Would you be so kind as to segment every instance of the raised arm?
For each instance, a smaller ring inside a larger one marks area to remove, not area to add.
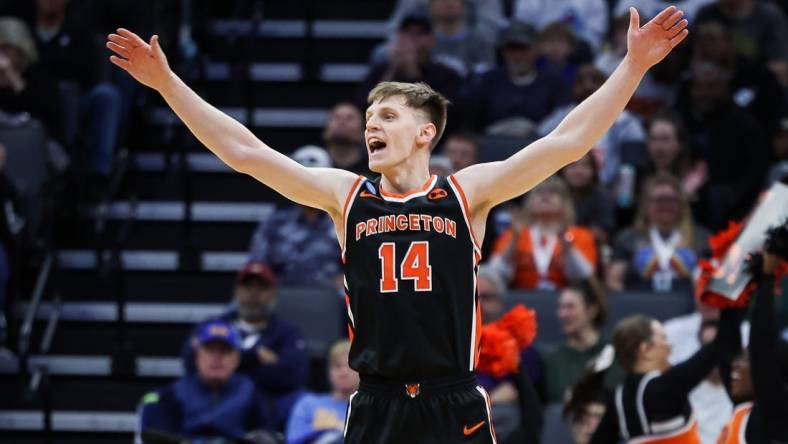
[[[461,171],[455,175],[466,193],[473,214],[485,214],[493,206],[522,194],[561,168],[585,155],[613,124],[628,102],[648,69],[660,61],[687,36],[687,20],[682,19],[684,13],[671,5],[643,26],[639,27],[639,17],[635,8],[630,8],[630,25],[627,38],[628,52],[618,67],[600,88],[572,110],[552,132],[521,150],[507,160],[475,165]]]
[[[196,138],[234,170],[250,175],[295,202],[327,211],[336,221],[341,219],[342,203],[357,176],[344,170],[334,169],[307,168],[266,145],[244,126],[205,101],[184,83],[169,67],[166,57],[159,44],[158,37],[154,35],[148,44],[133,32],[121,28],[108,36],[107,47],[117,55],[110,56],[110,61],[127,72],[139,82],[159,92],[178,117],[183,121]]]

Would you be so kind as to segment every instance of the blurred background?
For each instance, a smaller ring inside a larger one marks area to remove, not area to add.
[[[347,368],[346,314],[338,247],[330,219],[321,212],[293,205],[252,178],[233,172],[195,140],[159,96],[107,62],[106,35],[122,25],[147,39],[157,33],[173,70],[209,102],[243,123],[265,142],[307,166],[335,166],[373,177],[366,164],[362,115],[368,91],[381,80],[425,81],[452,101],[447,132],[432,158],[431,171],[445,176],[474,163],[503,159],[554,128],[573,106],[598,89],[626,52],[627,7],[637,6],[643,24],[669,3],[661,0],[116,0],[0,0],[0,442],[17,443],[177,442],[218,436],[230,442],[340,442],[347,396],[356,388],[358,376]],[[489,217],[479,289],[486,323],[521,302],[537,310],[540,326],[535,344],[522,352],[520,366],[534,386],[545,417],[541,442],[581,442],[598,413],[561,415],[567,391],[608,342],[610,329],[624,316],[641,312],[664,321],[679,361],[696,349],[719,313],[695,307],[693,290],[698,261],[711,255],[707,236],[746,216],[764,189],[788,178],[788,2],[780,0],[676,0],[690,21],[690,37],[648,73],[626,110],[590,153],[526,195],[496,208]],[[514,442],[525,423],[521,386],[492,376],[484,384],[492,393],[500,442]],[[778,306],[782,335],[788,339],[788,304]],[[718,429],[707,432],[704,442],[714,442]]]

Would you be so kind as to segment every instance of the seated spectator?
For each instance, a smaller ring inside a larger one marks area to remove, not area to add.
[[[97,74],[100,60],[90,25],[82,22],[68,13],[69,1],[37,0],[36,5],[35,35],[40,67],[59,83],[65,109],[67,143],[74,147],[84,145],[87,152],[78,156],[86,159],[89,172],[102,176],[109,176],[113,166],[113,155],[117,142],[118,133],[122,117],[122,102],[120,90],[113,84],[99,81]]]
[[[218,318],[232,325],[238,330],[241,336],[241,344],[239,372],[252,380],[259,391],[274,398],[277,404],[276,426],[282,427],[295,399],[299,394],[308,376],[308,357],[305,340],[302,335],[294,326],[278,317],[273,311],[276,300],[276,277],[269,267],[259,262],[250,262],[238,273],[235,289],[235,308]],[[184,367],[189,375],[195,372],[194,357],[195,351],[194,340],[205,323],[201,323],[195,328],[182,349],[182,356]]]
[[[328,354],[328,376],[331,392],[324,394],[304,394],[295,404],[286,428],[286,444],[341,444],[343,440],[343,433],[350,395],[358,389],[360,375],[349,367],[349,360],[350,342],[346,340],[340,340],[331,347]]]
[[[674,177],[662,172],[647,180],[640,200],[634,225],[620,232],[613,245],[613,260],[607,272],[607,284],[609,288],[619,291],[625,289],[647,289],[659,292],[682,291],[690,292],[692,283],[692,274],[699,258],[708,255],[708,232],[694,223],[691,210],[682,189],[681,183]]]
[[[538,30],[542,30],[548,25],[555,22],[563,22],[570,26],[576,36],[584,41],[595,51],[600,48],[608,28],[608,10],[605,0],[515,0],[513,18],[529,24]]]
[[[625,150],[634,151],[641,151],[645,140],[645,132],[639,120],[625,109],[619,116],[613,125],[602,137],[591,150],[600,166],[599,179],[604,186],[611,187],[617,178]],[[602,85],[606,78],[604,74],[591,64],[586,64],[579,67],[572,88],[573,102],[557,108],[538,125],[537,136],[542,137],[553,131],[573,108],[588,97]]]
[[[488,38],[472,29],[466,18],[466,0],[428,0],[427,14],[432,24],[435,43],[432,50],[433,60],[455,69],[462,77],[466,77],[471,73],[483,71],[493,66],[495,59],[495,33]],[[372,58],[372,63],[380,63],[385,61],[388,48],[392,41],[375,48]]]
[[[65,140],[62,110],[56,85],[48,75],[37,63],[38,55],[33,38],[24,22],[14,17],[0,17],[0,110],[9,113],[27,113],[42,122],[52,137],[62,144]]]
[[[562,330],[566,337],[566,341],[558,346],[553,352],[544,355],[544,383],[547,403],[562,403],[568,399],[568,391],[582,376],[589,362],[600,353],[607,343],[602,337],[599,330],[607,319],[607,304],[605,294],[595,280],[584,280],[566,287],[560,292],[557,315]]]
[[[574,206],[577,225],[588,227],[592,231],[597,246],[603,246],[608,244],[616,228],[616,221],[615,204],[610,193],[600,185],[598,177],[597,163],[593,153],[589,152],[579,160],[568,165],[561,170],[561,175],[568,187]]]
[[[410,14],[403,18],[396,35],[387,52],[387,56],[385,61],[373,65],[358,91],[357,102],[360,107],[367,108],[367,95],[374,86],[383,81],[420,82],[426,83],[449,99],[455,106],[449,109],[449,121],[457,120],[451,115],[460,111],[461,107],[459,102],[463,80],[459,73],[435,59],[432,54],[435,41],[431,22],[427,16],[416,14]]]
[[[722,21],[709,19],[697,25],[693,45],[693,60],[697,62],[706,62],[720,66],[730,73],[729,91],[732,102],[756,118],[769,135],[773,134],[777,126],[779,117],[786,112],[786,98],[779,82],[762,61],[751,59],[737,53],[734,39],[735,35],[730,26]],[[689,106],[689,81],[685,79],[679,86],[677,107],[681,108]]]
[[[560,73],[568,84],[572,83],[579,64],[589,62],[591,58],[591,53],[584,53],[582,45],[578,45],[577,39],[569,26],[563,22],[556,22],[546,26],[539,34],[540,55],[536,62],[536,67],[541,71],[551,71]]]
[[[775,75],[781,82],[784,87],[788,87],[788,20],[774,3],[754,0],[719,0],[700,9],[696,17],[696,26],[708,20],[722,21],[729,24],[733,42],[738,53],[751,59],[765,61]]]
[[[513,218],[511,227],[496,240],[492,261],[498,265],[513,288],[551,290],[564,287],[572,280],[587,278],[594,274],[599,260],[592,233],[589,229],[574,225],[574,215],[573,204],[566,186],[559,177],[551,177],[539,184],[526,195],[522,209]]]
[[[704,185],[708,178],[708,167],[706,162],[702,159],[695,160],[694,164],[690,165],[690,151],[688,143],[686,130],[680,120],[673,114],[669,112],[662,112],[651,118],[648,125],[647,153],[648,158],[645,164],[637,168],[635,182],[635,195],[640,195],[644,184],[649,177],[658,174],[669,174],[681,180],[683,192],[692,202],[698,198],[698,190]]]
[[[604,415],[606,408],[605,402],[606,396],[602,380],[605,375],[605,369],[598,371],[592,368],[588,370],[572,388],[570,397],[564,405],[563,414],[564,419],[569,421],[569,426],[571,438],[574,444],[588,444],[599,423]],[[600,360],[599,356],[596,361]]]
[[[333,286],[340,280],[340,252],[333,223],[330,216],[323,211],[302,205],[289,205],[276,211],[259,223],[252,238],[249,256],[249,260],[265,263],[273,269],[280,284],[288,286],[306,286],[310,285]],[[307,146],[294,151],[292,158],[303,165],[309,167],[327,168],[331,166],[329,157],[325,150],[314,146]]]
[[[272,403],[257,391],[253,382],[246,376],[236,372],[241,360],[241,338],[236,329],[225,321],[215,320],[200,324],[193,338],[195,351],[192,355],[197,372],[184,376],[164,389],[145,395],[140,412],[141,442],[150,442],[146,437],[157,434],[177,438],[176,443],[183,439],[202,440],[221,438],[232,440],[248,439],[253,435],[259,435],[273,425]]]
[[[688,130],[692,160],[704,160],[708,166],[708,181],[699,191],[699,204],[703,205],[696,208],[699,222],[713,230],[722,229],[728,221],[742,219],[748,212],[755,201],[767,172],[769,150],[764,131],[755,118],[734,105],[731,99],[730,90],[731,73],[720,66],[703,62],[693,64],[689,104],[679,110]]]
[[[522,385],[522,380],[518,380],[519,375],[511,374],[500,377],[493,376],[476,368],[475,372],[479,384],[489,393],[495,422],[496,433],[500,440],[506,442],[505,437],[510,436],[523,423],[522,416],[534,413],[522,410],[523,404],[527,399],[522,398],[520,391],[525,389]],[[479,305],[481,310],[482,321],[486,324],[498,320],[504,312],[506,287],[498,271],[488,264],[484,264],[479,267],[478,282]],[[520,354],[520,369],[528,379],[528,385],[538,384],[541,378],[541,367],[539,354],[535,348],[531,346],[522,350]]]
[[[507,20],[504,14],[503,4],[502,0],[464,0],[466,13],[464,17],[467,27],[474,32],[487,41],[494,42],[496,39],[500,30],[507,24]],[[389,29],[390,33],[395,32],[403,17],[413,12],[427,12],[429,0],[397,0],[393,13],[389,20]]]
[[[471,133],[460,132],[450,135],[443,144],[442,154],[450,160],[454,171],[459,171],[478,162],[479,150],[479,143],[477,138]]]
[[[779,181],[788,184],[788,114],[785,114],[779,121],[778,127],[772,141],[772,150],[775,161],[769,171],[767,178],[767,184],[769,185],[774,182]]]
[[[529,137],[537,123],[559,106],[569,102],[565,81],[559,73],[551,72],[542,72],[536,69],[535,64],[539,49],[537,44],[535,32],[531,26],[521,22],[513,22],[503,33],[499,42],[499,48],[504,64],[479,76],[474,80],[469,92],[469,99],[474,107],[472,124],[476,129],[487,133],[523,137]]]
[[[357,106],[349,102],[339,102],[331,109],[322,134],[323,142],[330,157],[330,161],[333,167],[347,170],[357,174],[371,177],[375,174],[369,170],[365,144],[363,139],[364,129],[364,120],[361,112]]]

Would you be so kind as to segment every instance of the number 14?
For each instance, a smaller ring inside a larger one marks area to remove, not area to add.
[[[426,241],[416,241],[411,243],[400,266],[400,275],[401,279],[414,281],[415,291],[432,291],[431,272],[431,267],[429,263],[429,243]],[[399,281],[396,276],[395,262],[396,252],[396,244],[392,242],[385,242],[380,245],[378,253],[381,261],[380,293],[386,293],[397,292]]]

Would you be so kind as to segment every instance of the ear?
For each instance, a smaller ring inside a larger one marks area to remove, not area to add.
[[[421,145],[425,145],[429,147],[435,138],[437,134],[437,129],[432,122],[428,122],[428,123],[421,125],[417,137],[417,142]]]
[[[638,351],[639,357],[645,358],[651,350],[650,344],[648,342],[644,341],[645,342],[641,342],[638,348]]]

